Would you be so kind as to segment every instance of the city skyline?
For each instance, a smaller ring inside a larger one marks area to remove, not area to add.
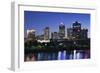
[[[84,28],[88,29],[88,37],[90,37],[90,14],[86,14],[74,13],[65,13],[51,12],[43,12],[29,11],[24,11],[24,27],[25,31],[29,29],[33,29],[36,30],[36,35],[39,35],[43,34],[43,30],[45,27],[49,27],[50,29],[50,35],[52,31],[53,32],[59,32],[59,26],[62,22],[65,26],[65,35],[67,35],[67,34],[66,31],[67,33],[67,28],[70,28],[73,23],[73,22],[77,21],[81,23],[83,29]]]

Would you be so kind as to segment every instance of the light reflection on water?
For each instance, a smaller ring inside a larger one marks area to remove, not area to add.
[[[64,50],[64,51],[53,52],[47,53],[45,52],[33,53],[25,55],[25,61],[40,61],[53,60],[68,60],[81,59],[86,59],[90,58],[90,50],[78,50],[68,51]]]

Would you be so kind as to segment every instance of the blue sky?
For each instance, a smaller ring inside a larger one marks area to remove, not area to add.
[[[43,34],[43,30],[45,27],[49,27],[50,28],[50,32],[56,32],[54,31],[58,32],[59,30],[59,26],[62,21],[65,26],[65,30],[67,35],[67,28],[70,28],[72,26],[73,22],[77,21],[81,23],[82,28],[84,28],[88,29],[88,37],[90,37],[90,14],[88,14],[80,13],[82,14],[78,13],[66,13],[52,12],[41,12],[37,11],[39,12],[35,11],[24,11],[24,27],[25,31],[28,29],[32,29],[36,30],[36,35],[40,35]]]

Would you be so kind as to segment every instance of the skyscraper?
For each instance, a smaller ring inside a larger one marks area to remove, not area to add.
[[[61,21],[61,24],[59,26],[59,38],[62,39],[65,37],[65,26]]]
[[[81,24],[80,23],[76,21],[77,22],[73,23],[73,39],[80,39],[81,37]]]
[[[68,39],[72,39],[73,37],[73,29],[71,28],[67,28],[67,37]]]
[[[44,30],[44,40],[49,40],[49,36],[50,32],[49,31],[49,27],[45,27]]]
[[[27,38],[30,40],[36,40],[35,34],[35,30],[33,29],[28,29],[27,32]]]
[[[81,24],[80,23],[76,21],[77,22],[73,23],[72,28],[68,28],[67,31],[67,35],[68,39],[87,39],[88,37],[88,29],[81,29]]]
[[[88,30],[86,29],[82,29],[81,32],[81,39],[87,39],[88,37],[87,38],[88,34]]]
[[[57,32],[52,32],[51,35],[51,39],[58,39],[59,37]]]

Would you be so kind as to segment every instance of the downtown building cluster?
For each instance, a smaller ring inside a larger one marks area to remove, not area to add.
[[[64,24],[62,22],[59,26],[59,28],[58,32],[54,31],[55,32],[50,32],[50,27],[44,27],[43,32],[43,34],[41,35],[36,35],[36,30],[32,29],[27,30],[27,39],[33,40],[37,40],[41,42],[41,41],[46,42],[44,41],[49,41],[50,39],[55,40],[60,40],[67,39],[72,40],[83,39],[87,39],[88,37],[88,29],[83,28],[81,27],[81,23],[80,23],[77,21],[75,21],[72,25],[72,26],[73,27],[69,28],[66,29]],[[66,31],[67,29],[67,33]]]

